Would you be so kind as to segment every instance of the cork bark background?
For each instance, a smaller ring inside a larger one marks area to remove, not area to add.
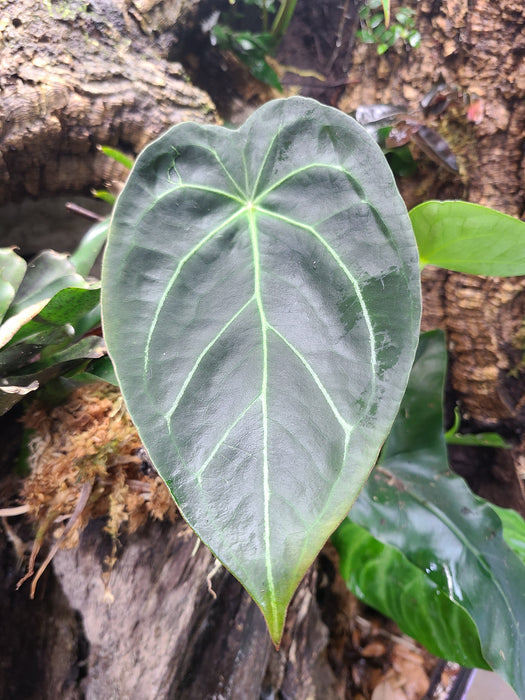
[[[35,602],[12,590],[19,575],[9,530],[0,528],[0,696],[7,698],[157,698],[161,699],[290,697],[327,699],[348,697],[351,633],[347,621],[349,601],[326,553],[308,575],[293,603],[284,642],[279,653],[271,648],[259,611],[230,575],[216,568],[211,554],[179,523],[176,527],[154,524],[123,541],[110,586],[115,603],[105,604],[101,576],[107,543],[96,524],[86,532],[76,552],[60,552]],[[166,127],[181,120],[213,121],[218,117],[208,95],[189,84],[181,65],[169,60],[210,9],[210,3],[194,0],[0,0],[0,246],[18,205],[28,212],[25,227],[38,215],[39,202],[81,193],[123,174],[95,148],[100,143],[116,146],[133,155]],[[448,139],[460,164],[460,176],[453,177],[415,151],[421,166],[418,176],[400,183],[409,207],[429,198],[464,198],[521,217],[525,211],[525,9],[521,0],[420,0],[415,23],[423,36],[419,48],[409,51],[393,48],[383,57],[353,39],[357,23],[357,0],[338,4],[332,27],[333,50],[319,23],[328,10],[308,0],[299,0],[291,31],[297,42],[311,32],[316,71],[349,68],[332,82],[349,83],[321,95],[348,113],[363,103],[400,103]],[[484,489],[495,471],[510,487],[509,505],[520,506],[520,472],[524,473],[525,355],[525,281],[518,279],[497,280],[428,269],[424,274],[425,328],[441,327],[447,331],[451,359],[449,396],[460,405],[467,426],[497,428],[514,441],[513,451],[467,459],[472,479],[485,463]],[[441,75],[458,98],[438,117],[423,116],[419,102]],[[467,99],[482,103],[482,118],[475,123],[467,118]],[[339,28],[346,44],[336,52]],[[294,47],[289,48],[287,63],[293,63]]]
[[[98,144],[117,146],[133,155],[169,126],[180,121],[214,121],[214,107],[205,93],[189,84],[180,64],[165,60],[171,45],[177,42],[175,27],[182,33],[196,21],[200,3],[196,0],[137,0],[133,2],[97,0],[88,3],[77,0],[0,0],[0,204],[28,195],[42,197],[54,193],[89,191],[90,187],[122,174],[114,163],[95,149]]]
[[[338,99],[338,106],[348,113],[365,103],[403,104],[414,118],[435,129],[448,141],[458,161],[460,173],[456,178],[431,161],[414,145],[413,152],[421,166],[416,176],[400,180],[401,191],[409,208],[427,199],[462,199],[498,209],[510,215],[523,218],[525,211],[525,7],[521,0],[421,0],[417,5],[416,25],[422,36],[420,46],[415,49],[393,48],[380,58],[373,47],[356,42],[349,77],[351,84]],[[503,471],[517,493],[513,505],[523,507],[521,482],[525,473],[525,443],[522,438],[525,421],[524,324],[525,314],[525,278],[495,279],[469,276],[428,268],[423,273],[424,303],[423,330],[440,327],[446,331],[450,353],[449,377],[449,397],[459,404],[466,429],[500,429],[516,445],[509,460],[509,453],[494,455],[493,469]],[[447,84],[451,100],[444,113],[433,117],[424,114],[420,102],[440,78]],[[468,106],[478,102],[479,111],[474,122],[468,116]],[[477,466],[471,465],[466,472],[475,472]],[[393,9],[402,4],[393,1]]]

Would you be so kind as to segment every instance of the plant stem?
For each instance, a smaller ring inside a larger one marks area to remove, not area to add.
[[[268,30],[268,11],[266,3],[266,0],[262,0],[262,19],[263,31],[265,34]]]
[[[272,36],[276,41],[280,40],[286,31],[291,20],[296,4],[297,0],[281,0],[281,5],[273,23],[271,31]]]

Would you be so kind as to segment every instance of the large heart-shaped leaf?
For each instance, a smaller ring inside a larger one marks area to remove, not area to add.
[[[304,97],[267,103],[237,131],[188,123],[178,125],[147,148],[139,158],[114,210],[103,268],[102,302],[104,334],[129,411],[151,456],[190,525],[241,582],[264,612],[274,641],[279,640],[289,599],[325,540],[345,516],[372,467],[400,404],[417,343],[420,309],[418,257],[410,224],[390,171],[377,145],[353,119]]]

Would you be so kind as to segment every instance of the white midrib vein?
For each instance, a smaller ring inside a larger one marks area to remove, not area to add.
[[[287,217],[265,209],[261,206],[257,206],[257,210],[261,213],[272,217],[297,228],[307,231],[320,242],[323,247],[328,251],[331,257],[335,260],[342,271],[351,284],[358,300],[361,308],[369,337],[370,345],[370,360],[372,368],[372,381],[371,394],[375,394],[375,386],[376,374],[375,369],[377,365],[377,355],[374,332],[371,319],[361,290],[357,281],[338,254],[318,232],[311,226]]]
[[[262,359],[261,392],[243,411],[230,427],[196,475],[197,481],[201,488],[203,473],[231,431],[259,399],[261,403],[263,436],[263,503],[265,567],[268,585],[268,598],[274,622],[278,617],[275,583],[271,555],[270,499],[272,494],[270,484],[268,448],[268,333],[273,332],[298,357],[312,377],[345,433],[345,455],[353,428],[342,416],[318,376],[300,352],[274,327],[268,323],[262,298],[260,253],[256,222],[256,213],[263,214],[304,230],[313,236],[323,245],[351,283],[361,306],[370,341],[371,364],[374,369],[370,396],[374,395],[376,356],[375,340],[371,320],[358,283],[337,253],[313,227],[262,207],[261,203],[265,196],[279,185],[283,183],[292,175],[288,175],[251,201],[243,200],[234,195],[203,186],[187,185],[179,182],[179,187],[206,191],[215,194],[224,195],[240,203],[240,209],[208,234],[180,259],[157,306],[149,331],[145,348],[144,369],[148,369],[150,347],[163,307],[185,264],[209,241],[222,230],[244,213],[248,219],[254,269],[254,294],[232,317],[218,335],[226,331],[249,305],[255,302],[260,320],[261,329]],[[169,433],[171,419],[201,362],[218,338],[216,335],[202,351],[184,382],[172,406],[165,416]],[[257,182],[263,168],[261,165]]]
[[[270,528],[270,502],[271,492],[269,480],[268,445],[268,416],[267,399],[268,377],[268,323],[266,317],[261,293],[260,258],[254,207],[250,201],[247,205],[247,210],[249,222],[249,229],[252,246],[254,269],[254,293],[261,323],[262,357],[261,401],[263,429],[263,494],[265,563],[269,592],[269,597],[273,619],[277,621],[277,616],[275,586],[271,558],[270,539],[271,535]]]

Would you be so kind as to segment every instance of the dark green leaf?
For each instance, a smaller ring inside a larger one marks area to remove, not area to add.
[[[65,288],[56,293],[46,306],[13,337],[9,344],[15,344],[24,338],[43,333],[56,327],[69,324],[75,328],[76,324],[89,312],[98,306],[100,298],[100,289],[98,284],[89,289],[77,288]]]
[[[64,349],[56,352],[51,356],[34,365],[43,369],[58,364],[65,364],[71,362],[80,360],[95,359],[103,357],[106,351],[105,344],[102,338],[98,336],[89,336],[84,338]]]
[[[422,267],[429,264],[460,272],[480,275],[501,276],[525,275],[525,222],[489,208],[463,201],[427,201],[411,210],[410,215],[418,245]]]
[[[381,542],[397,549],[415,566],[425,573],[441,592],[465,610],[477,626],[482,653],[488,664],[510,683],[521,697],[525,697],[525,567],[504,541],[500,519],[488,503],[473,495],[463,480],[449,471],[442,422],[442,394],[445,375],[446,354],[443,335],[438,331],[422,336],[407,390],[397,418],[383,450],[381,459],[350,513],[350,518]],[[443,647],[442,656],[451,657],[455,651]],[[436,645],[446,641],[437,639]],[[473,656],[471,664],[478,663]]]
[[[113,365],[109,357],[105,356],[92,362],[86,370],[81,376],[80,379],[88,381],[97,381],[102,380],[118,387],[118,381],[116,377]]]
[[[275,40],[271,34],[255,34],[248,32],[236,32],[222,25],[215,25],[212,32],[222,49],[233,51],[240,61],[246,65],[255,78],[279,90],[282,89],[278,76],[266,61],[266,55],[272,53],[275,48]]]
[[[5,413],[28,394],[35,391],[47,383],[61,375],[83,366],[87,360],[101,357],[105,351],[103,339],[93,336],[80,340],[80,341],[45,361],[40,361],[30,365],[32,371],[16,376],[4,377],[0,378],[0,416]]]
[[[482,655],[477,628],[468,614],[433,582],[424,571],[408,561],[398,549],[380,542],[371,536],[369,532],[347,518],[332,536],[332,541],[339,553],[341,573],[349,588],[363,601],[397,622],[403,632],[416,639],[432,653],[465,666],[476,666],[482,668],[489,668]]]
[[[398,408],[417,344],[420,310],[418,262],[411,229],[392,175],[377,145],[355,121],[338,111],[301,97],[267,103],[237,131],[188,123],[179,125],[148,147],[138,159],[114,211],[103,268],[103,316],[104,334],[126,402],[152,460],[170,487],[186,519],[215,554],[243,583],[265,614],[274,641],[280,638],[286,608],[293,592],[328,536],[344,517],[374,463]]]
[[[8,317],[14,316],[22,310],[40,301],[51,298],[60,290],[69,287],[87,288],[88,284],[82,276],[78,274],[68,255],[47,250],[39,254],[29,262],[25,276],[19,287],[13,303],[9,310]]]
[[[0,379],[0,416],[3,415],[27,395],[35,391],[39,388],[39,382],[33,377],[11,377]]]
[[[19,370],[31,362],[43,352],[53,353],[65,345],[69,345],[85,331],[83,326],[85,319],[89,317],[89,312],[99,308],[100,288],[83,289],[79,288],[68,288],[59,291],[37,315],[23,324],[8,343],[0,349],[0,374],[12,373]],[[9,321],[14,321],[17,317],[12,317]]]

